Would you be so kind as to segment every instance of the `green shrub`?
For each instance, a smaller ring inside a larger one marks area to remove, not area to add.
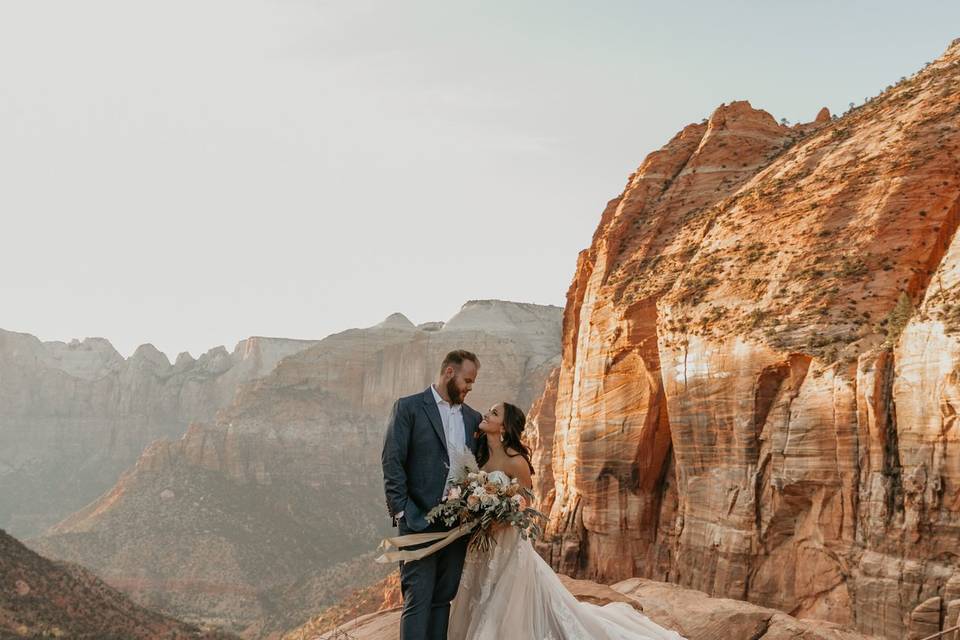
[[[894,346],[913,315],[914,311],[912,300],[905,292],[901,292],[899,299],[894,307],[880,323],[880,331],[886,334],[884,346],[891,349]]]

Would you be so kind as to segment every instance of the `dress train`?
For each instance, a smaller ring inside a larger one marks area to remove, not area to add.
[[[523,540],[514,527],[501,529],[496,535],[497,544],[486,555],[469,551],[458,593],[452,605],[448,635],[449,640],[685,640],[678,633],[662,628],[627,604],[617,602],[601,606],[578,601],[563,584],[553,570],[536,552],[529,540]]]

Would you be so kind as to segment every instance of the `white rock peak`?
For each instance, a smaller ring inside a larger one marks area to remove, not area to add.
[[[402,313],[397,312],[390,315],[375,327],[381,328],[396,329],[416,329],[417,327]]]

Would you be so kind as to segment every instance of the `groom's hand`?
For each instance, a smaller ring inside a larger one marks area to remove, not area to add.
[[[386,500],[386,505],[389,517],[391,518],[393,527],[399,527],[399,522],[403,517],[405,512],[404,509],[394,514],[390,504],[389,499]]]

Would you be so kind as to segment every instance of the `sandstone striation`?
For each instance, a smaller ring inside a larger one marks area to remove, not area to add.
[[[31,543],[46,554],[83,563],[141,603],[186,619],[222,625],[250,637],[274,637],[364,584],[383,578],[384,569],[357,555],[372,551],[389,526],[383,499],[380,457],[385,421],[395,398],[422,390],[434,379],[444,354],[455,347],[475,350],[481,361],[480,375],[468,402],[482,410],[502,399],[528,407],[541,391],[548,373],[559,364],[561,309],[554,307],[496,301],[471,301],[448,322],[421,330],[397,313],[375,327],[341,332],[281,361],[270,374],[240,386],[235,399],[209,423],[192,425],[181,439],[155,441],[111,490]]]
[[[151,441],[163,437],[180,437],[191,420],[208,420],[231,400],[239,383],[268,374],[283,357],[310,347],[315,341],[254,337],[239,342],[232,353],[220,346],[195,359],[183,352],[172,366],[165,355],[149,344],[141,346],[126,360],[102,337],[70,342],[42,342],[31,335],[0,330],[0,525],[19,535],[34,535],[105,492]]]
[[[836,120],[822,112],[813,123],[788,128],[743,101],[720,106],[705,124],[690,125],[646,159],[603,213],[591,245],[579,258],[564,314],[562,362],[555,387],[548,385],[536,419],[542,507],[550,512],[547,538],[538,549],[561,572],[605,582],[640,576],[678,583],[717,596],[747,600],[804,618],[832,621],[893,640],[914,629],[941,628],[960,583],[960,440],[955,419],[960,403],[960,153],[960,46],[957,40],[938,61]]]

